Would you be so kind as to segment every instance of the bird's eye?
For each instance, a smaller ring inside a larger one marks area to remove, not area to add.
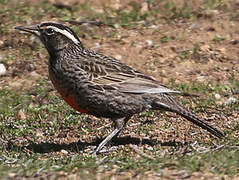
[[[51,35],[54,34],[54,30],[51,28],[47,29],[45,31],[47,35]]]

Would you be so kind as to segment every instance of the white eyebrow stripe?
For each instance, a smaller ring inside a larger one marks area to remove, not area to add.
[[[63,30],[54,26],[47,26],[47,28],[51,28],[57,32],[58,32],[64,35],[70,39],[76,44],[80,43],[78,39],[76,39],[74,35],[73,35],[69,32],[67,30]]]

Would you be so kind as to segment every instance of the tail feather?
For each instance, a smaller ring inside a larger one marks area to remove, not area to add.
[[[206,130],[212,134],[218,137],[218,138],[222,138],[226,135],[223,132],[215,127],[214,127],[203,120],[197,117],[197,116],[190,112],[186,112],[185,110],[185,112],[181,111],[182,112],[176,112],[191,122]]]
[[[168,111],[174,112],[180,115],[191,122],[200,127],[206,130],[212,134],[219,138],[223,138],[225,135],[222,131],[214,127],[198,117],[192,112],[188,110],[182,105],[178,102],[176,102],[173,98],[166,94],[160,94],[160,97],[154,102],[153,107],[156,109],[164,109]]]

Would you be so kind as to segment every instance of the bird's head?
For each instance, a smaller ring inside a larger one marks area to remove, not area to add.
[[[77,36],[72,29],[62,24],[57,23],[53,22],[43,22],[43,23],[35,25],[27,26],[21,26],[15,27],[15,29],[27,32],[35,35],[40,38],[41,42],[44,44],[50,55],[53,55],[58,52],[65,49],[66,48],[70,45],[78,45],[76,46],[82,45],[81,42]]]

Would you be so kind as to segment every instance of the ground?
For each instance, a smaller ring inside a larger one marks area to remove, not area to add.
[[[0,144],[0,177],[14,179],[32,178],[37,179],[148,179],[230,179],[239,177],[239,160],[238,141],[239,131],[238,95],[235,90],[239,88],[239,29],[239,2],[235,0],[203,0],[193,1],[171,0],[131,1],[117,0],[85,1],[69,0],[61,1],[47,0],[41,1],[25,0],[20,2],[15,0],[0,0],[0,63],[6,67],[6,73],[0,74]],[[67,24],[72,27],[86,47],[116,58],[132,67],[153,77],[173,89],[190,94],[190,96],[177,96],[176,98],[203,118],[226,133],[226,138],[218,139],[201,129],[193,125],[174,113],[155,111],[144,112],[133,117],[118,138],[104,148],[112,150],[96,156],[89,154],[103,138],[113,130],[111,121],[77,113],[72,109],[61,99],[49,80],[47,71],[48,55],[38,39],[31,35],[14,30],[14,26],[39,23],[43,21],[55,21]]]

